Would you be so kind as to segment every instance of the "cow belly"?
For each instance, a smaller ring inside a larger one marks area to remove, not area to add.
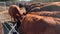
[[[47,26],[47,24],[44,25],[43,23],[34,23],[30,24],[31,23],[24,25],[24,30],[26,34],[39,34],[40,33],[41,34],[46,30]]]

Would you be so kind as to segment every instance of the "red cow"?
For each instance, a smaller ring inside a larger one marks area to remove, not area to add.
[[[59,26],[59,22],[56,23],[56,21],[54,20],[54,18],[51,17],[46,17],[46,16],[38,16],[38,15],[27,14],[22,20],[21,24],[22,24],[23,27],[24,34],[57,34],[58,31],[58,34],[60,34],[59,31],[60,31],[60,29],[59,29],[60,28],[60,26]],[[57,19],[56,19],[57,20]],[[58,23],[58,24],[57,24]],[[57,25],[58,25],[58,26]],[[58,26],[59,26],[59,27]],[[59,30],[59,31],[58,30]]]
[[[11,11],[11,12],[9,11],[9,13],[12,17],[15,18],[20,21],[24,34],[60,34],[60,18],[53,18],[54,17],[40,16],[40,15],[38,15],[38,11],[36,12],[34,14],[31,12],[32,13],[26,14],[27,15],[21,16],[21,15],[23,15],[23,14],[21,14],[20,10],[21,11],[21,9],[17,8],[18,6],[17,7],[15,6],[14,10],[15,9],[15,11]],[[15,13],[16,10],[19,10]],[[18,28],[20,30],[20,27]],[[20,19],[22,17],[22,19]],[[19,31],[19,32],[21,32]],[[12,6],[13,7],[13,6]],[[15,8],[16,8],[16,9]],[[33,11],[34,12],[34,11]],[[20,17],[21,16],[21,17]]]

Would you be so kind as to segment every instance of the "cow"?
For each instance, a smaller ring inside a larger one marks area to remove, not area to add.
[[[21,24],[22,24],[22,28],[23,28],[24,34],[60,34],[59,32],[60,32],[60,27],[59,24],[60,22],[57,22],[54,20],[55,18],[52,17],[40,16],[39,15],[32,15],[32,14],[28,14],[22,19]],[[56,19],[57,20],[57,19]],[[60,20],[59,21],[60,21]],[[58,24],[57,23],[58,23]],[[57,26],[58,25],[58,26]],[[58,26],[59,26],[59,27]],[[59,31],[58,30],[59,30]]]
[[[34,10],[32,14],[32,10],[31,12],[26,14],[27,15],[21,14],[21,8],[17,7],[19,6],[16,7],[16,5],[13,5],[12,8],[11,6],[9,10],[14,9],[11,11],[9,11],[9,14],[16,20],[17,19],[21,25],[19,26],[18,30],[19,30],[19,33],[21,33],[21,28],[23,29],[23,33],[26,34],[60,34],[60,18],[56,18],[47,16],[42,16],[37,13],[40,11],[35,12]],[[18,10],[17,12],[15,11]],[[23,27],[19,27],[21,26]]]

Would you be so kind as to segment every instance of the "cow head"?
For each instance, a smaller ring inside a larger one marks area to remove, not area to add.
[[[18,20],[22,18],[21,16],[25,13],[26,13],[25,8],[23,8],[21,4],[20,8],[16,5],[11,5],[9,9],[9,12],[10,16],[14,18],[15,21],[17,19]]]

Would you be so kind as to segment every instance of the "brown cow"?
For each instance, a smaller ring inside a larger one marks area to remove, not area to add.
[[[20,9],[19,11],[15,12],[17,13],[11,11],[10,15],[16,15],[15,16],[15,18],[19,20],[21,23],[24,33],[25,34],[60,34],[60,18],[55,18],[51,17],[43,16],[33,14],[29,13],[31,14],[27,14],[23,16],[21,16]],[[23,18],[21,20],[20,17],[17,16],[20,16]],[[18,9],[15,9],[17,10],[19,9],[17,7],[14,7]],[[12,16],[12,17],[13,17],[14,16]],[[19,29],[20,29],[20,28],[19,27]]]
[[[59,21],[57,22],[56,23],[55,18],[43,16],[34,15],[30,14],[28,14],[22,19],[22,23],[21,21],[23,27],[24,33],[25,34],[60,34],[59,32],[60,32],[60,25],[59,24],[60,22],[59,23],[60,20],[59,18]],[[56,18],[56,20],[57,20],[57,19]],[[58,25],[58,26],[57,27],[57,25]],[[58,31],[58,30],[59,30],[59,31]]]

